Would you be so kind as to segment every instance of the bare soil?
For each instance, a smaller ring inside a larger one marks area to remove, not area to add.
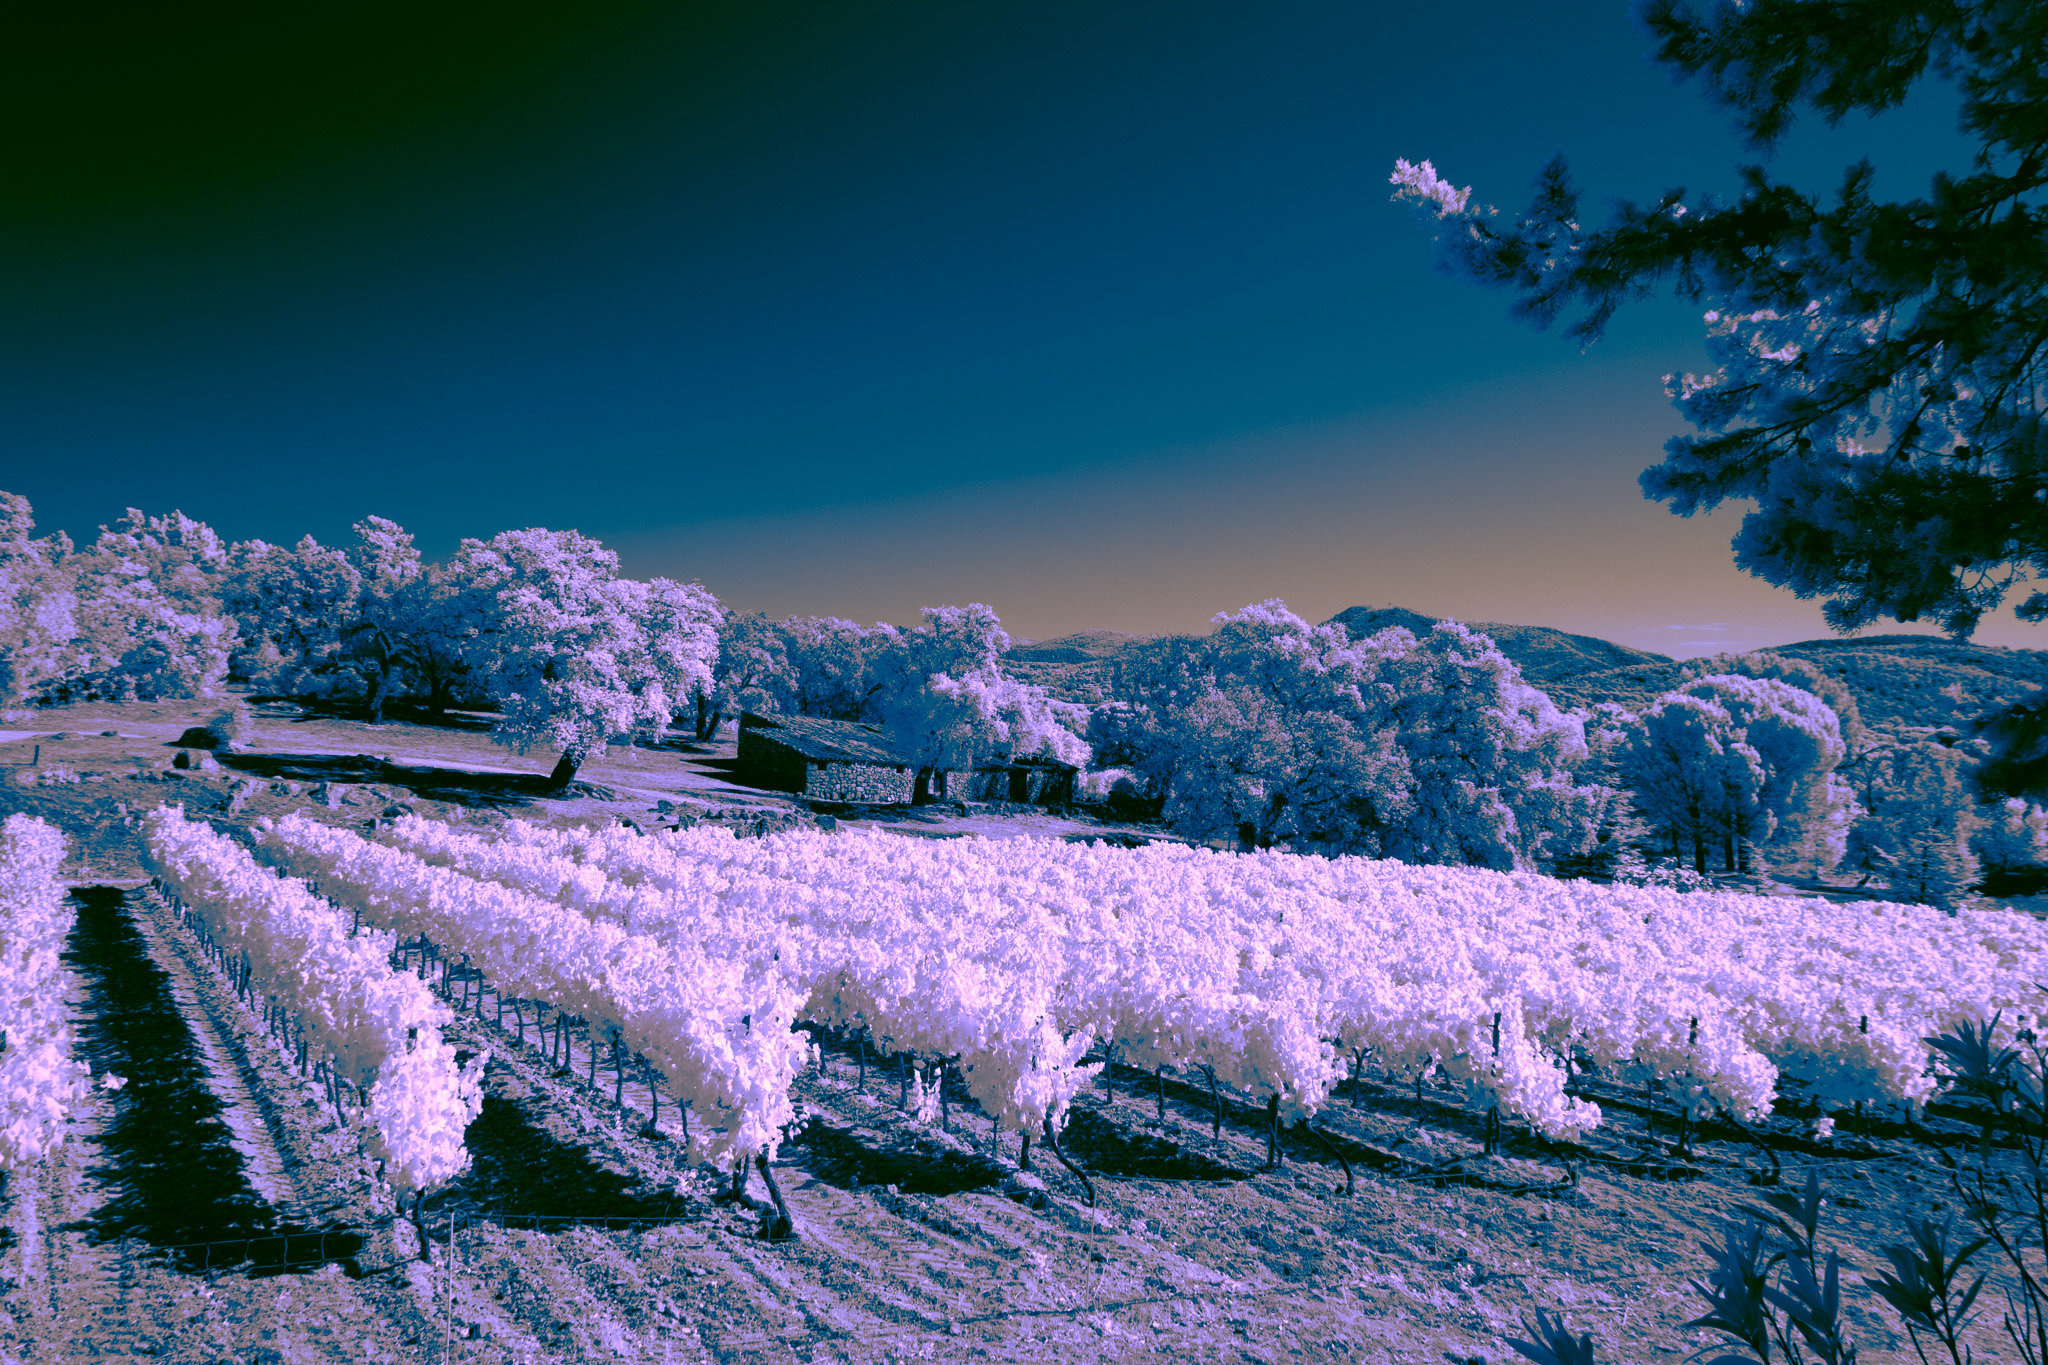
[[[1097,1196],[1042,1149],[1022,1173],[1018,1146],[953,1090],[950,1133],[901,1113],[896,1070],[834,1037],[796,1086],[809,1120],[774,1167],[800,1236],[767,1241],[758,1176],[744,1202],[714,1202],[711,1173],[678,1163],[681,1116],[666,1095],[652,1136],[647,1087],[629,1070],[622,1086],[579,1035],[559,1068],[491,997],[453,1031],[460,1047],[491,1050],[485,1110],[468,1134],[475,1166],[424,1202],[432,1261],[362,1152],[355,1111],[339,1117],[193,949],[143,877],[129,812],[174,799],[230,828],[292,808],[360,826],[396,804],[455,818],[652,819],[658,803],[735,822],[796,816],[793,803],[731,784],[717,753],[683,743],[590,763],[570,798],[542,794],[543,758],[519,767],[475,729],[264,716],[252,750],[198,775],[165,764],[206,706],[82,706],[37,717],[41,738],[0,741],[0,792],[0,813],[29,809],[65,827],[84,894],[69,959],[82,1057],[121,1089],[96,1088],[55,1157],[14,1177],[0,1205],[0,1361],[694,1361],[1093,1360],[1502,1362],[1525,1316],[1562,1309],[1608,1361],[1679,1360],[1711,1339],[1679,1325],[1705,1310],[1689,1283],[1707,1268],[1698,1246],[1778,1180],[1795,1189],[1815,1167],[1829,1196],[1823,1240],[1843,1253],[1851,1329],[1866,1362],[1914,1359],[1896,1322],[1855,1280],[1878,1269],[1904,1218],[1949,1211],[1948,1174],[1977,1148],[1976,1114],[1938,1103],[1913,1127],[1886,1113],[1812,1141],[1813,1107],[1795,1092],[1751,1132],[1709,1123],[1681,1157],[1670,1098],[1585,1080],[1608,1120],[1585,1144],[1552,1144],[1510,1123],[1499,1156],[1483,1156],[1483,1118],[1436,1089],[1369,1073],[1317,1122],[1356,1174],[1353,1195],[1333,1154],[1305,1131],[1285,1134],[1281,1169],[1266,1171],[1263,1110],[1182,1079],[1117,1068],[1078,1101],[1063,1145]],[[1995,1276],[1973,1335],[1979,1361],[2009,1359],[1999,1342]],[[1054,817],[965,816],[1013,833]]]

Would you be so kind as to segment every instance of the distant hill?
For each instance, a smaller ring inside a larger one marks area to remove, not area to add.
[[[1048,640],[1017,643],[1005,656],[1006,660],[1033,663],[1085,663],[1118,657],[1147,642],[1149,637],[1111,630],[1091,629]]]
[[[1774,653],[1806,660],[1848,685],[1867,724],[1918,726],[1962,725],[1976,716],[2030,696],[2048,684],[2048,652],[1954,642],[1938,637],[1893,635],[1810,640],[1772,648]],[[1544,685],[1560,706],[1579,706],[1601,701],[1614,701],[1639,712],[1678,684],[1683,665],[1672,663],[1594,671]],[[1960,688],[1960,699],[1950,693]]]
[[[1812,640],[1775,647],[1776,653],[1807,660],[1850,687],[1867,725],[1966,726],[1975,717],[2048,689],[2048,651],[1956,643],[1940,637],[1886,635]],[[1490,636],[1526,677],[1566,709],[1610,700],[1639,713],[1679,684],[1686,665],[1666,656],[1552,628],[1489,622],[1467,622],[1471,629]],[[1137,656],[1163,639],[1107,630],[1086,630],[1055,639],[1016,646],[1008,656],[1014,674],[1069,700],[1092,704],[1107,700],[1117,661]],[[1399,607],[1354,606],[1330,618],[1358,639],[1398,625],[1420,636],[1434,627],[1438,619]]]
[[[1651,667],[1672,664],[1670,657],[1628,647],[1595,637],[1573,634],[1552,628],[1488,622],[1464,622],[1470,629],[1488,635],[1530,682],[1547,689],[1554,683],[1608,670]],[[1419,636],[1431,631],[1439,620],[1399,607],[1375,608],[1356,605],[1330,618],[1330,623],[1342,623],[1354,639],[1363,638],[1395,626],[1404,627]]]

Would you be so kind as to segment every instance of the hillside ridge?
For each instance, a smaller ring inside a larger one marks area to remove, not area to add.
[[[2048,686],[2048,650],[1961,643],[1934,636],[1889,634],[1855,637],[1827,637],[1767,647],[1773,653],[1806,660],[1849,687],[1867,724],[1919,727],[1965,726],[1980,715],[2034,696]],[[1680,684],[1689,662],[1595,637],[1539,626],[1474,621],[1463,624],[1490,637],[1528,679],[1565,709],[1612,701],[1639,713]],[[1091,628],[1015,647],[1009,655],[1024,676],[1076,701],[1092,703],[1106,699],[1112,666],[1169,637]],[[1351,607],[1329,618],[1357,639],[1397,625],[1423,635],[1441,619],[1397,606],[1360,606]]]
[[[1549,627],[1493,622],[1463,621],[1470,630],[1488,635],[1530,682],[1542,686],[1592,671],[1674,663],[1671,657],[1626,646],[1597,637],[1576,634]],[[1432,629],[1442,620],[1399,607],[1353,606],[1332,616],[1326,624],[1342,623],[1353,638],[1363,638],[1398,625],[1420,635]]]

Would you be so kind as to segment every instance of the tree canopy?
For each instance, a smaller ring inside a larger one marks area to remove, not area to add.
[[[465,621],[463,654],[471,670],[483,680],[503,715],[491,731],[495,741],[522,753],[533,744],[551,745],[561,753],[552,778],[559,785],[568,782],[588,755],[600,752],[613,738],[644,730],[659,734],[681,699],[671,689],[703,690],[711,685],[720,609],[704,589],[657,578],[646,585],[618,577],[617,555],[576,532],[533,528],[501,532],[487,542],[466,538],[449,565]]]
[[[1706,872],[1709,849],[1720,848],[1726,870],[1735,871],[1740,847],[1748,843],[1777,862],[1804,870],[1825,870],[1841,858],[1853,803],[1851,791],[1834,773],[1845,754],[1838,715],[1814,693],[1774,677],[1727,673],[1701,676],[1660,699],[1631,736],[1621,765],[1645,814],[1664,826],[1675,843],[1691,843],[1697,871]]]
[[[1571,336],[1594,340],[1622,302],[1667,286],[1705,311],[1712,372],[1667,380],[1676,407],[1702,434],[1674,437],[1641,481],[1646,494],[1684,516],[1733,500],[1754,502],[1732,544],[1738,567],[1802,597],[1824,597],[1829,624],[1846,631],[1883,618],[1933,621],[1962,639],[2022,581],[2048,577],[2048,433],[2041,420],[2048,349],[2048,217],[2048,7],[2031,0],[1756,0],[1746,4],[1648,0],[1639,11],[1657,44],[1656,57],[1731,111],[1754,149],[1767,155],[1804,108],[1829,121],[1894,108],[1923,79],[1947,80],[1960,93],[1960,129],[1977,147],[1970,165],[1938,174],[1922,197],[1880,200],[1868,160],[1847,168],[1832,199],[1802,191],[1758,165],[1742,167],[1743,191],[1733,203],[1670,188],[1652,202],[1620,202],[1606,227],[1587,228],[1563,158],[1543,169],[1531,207],[1511,222],[1441,177],[1430,162],[1397,161],[1392,183],[1431,222],[1447,269],[1518,293],[1514,312],[1542,327],[1572,312]],[[2048,592],[2033,591],[2016,608],[2023,620],[2048,619]]]
[[[1202,837],[1222,835],[1328,853],[1361,853],[1418,862],[1526,868],[1590,848],[1608,794],[1579,780],[1575,769],[1589,758],[1581,719],[1561,714],[1486,637],[1447,621],[1420,638],[1399,626],[1354,642],[1341,624],[1310,625],[1276,599],[1221,616],[1213,637],[1178,643],[1126,688],[1126,702],[1099,710],[1090,734],[1106,758],[1142,771],[1163,801],[1163,819],[1185,833]]]

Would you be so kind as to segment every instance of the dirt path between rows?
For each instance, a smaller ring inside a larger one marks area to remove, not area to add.
[[[315,1254],[319,1228],[364,1225],[376,1216],[374,1189],[364,1177],[353,1135],[299,1105],[302,1088],[152,892],[88,893],[66,958],[72,984],[68,995],[83,1054],[101,1083],[71,1120],[66,1141],[52,1158],[15,1178],[6,1219],[15,1243],[0,1259],[0,1362],[155,1360],[179,1362],[411,1362],[425,1330],[402,1251],[387,1228],[367,1240],[332,1237],[336,1252],[359,1246],[359,1252],[285,1272],[253,1270],[254,1261]],[[126,1082],[116,1091],[104,1087],[110,1074]],[[283,1243],[275,1233],[313,1232]]]

